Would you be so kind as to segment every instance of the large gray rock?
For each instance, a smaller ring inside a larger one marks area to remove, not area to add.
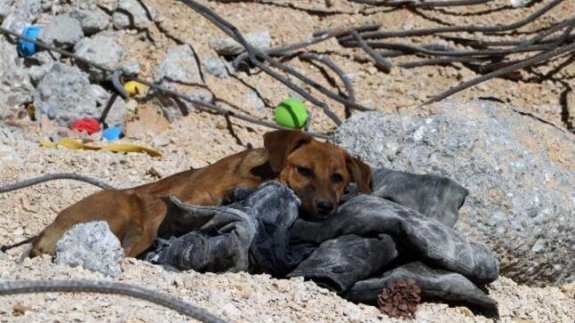
[[[10,108],[23,106],[21,105],[32,100],[34,93],[34,89],[23,63],[23,59],[19,58],[17,52],[16,47],[8,42],[4,38],[0,37],[0,119],[7,116]]]
[[[110,18],[107,13],[98,7],[95,3],[87,2],[79,2],[72,8],[70,12],[70,16],[78,20],[85,35],[91,35],[99,32],[103,30],[108,26],[110,22]]]
[[[71,17],[70,15],[65,14],[56,17],[53,19],[45,26],[40,34],[40,40],[58,47],[72,47],[81,40],[84,36],[80,22],[76,19]]]
[[[335,142],[375,166],[417,173],[433,174],[449,177],[469,189],[470,194],[461,210],[457,228],[491,247],[500,257],[502,274],[519,282],[536,285],[564,283],[575,280],[575,182],[575,139],[573,135],[515,111],[507,106],[487,101],[474,101],[466,104],[451,101],[437,104],[430,107],[393,114],[375,113],[362,113],[351,118],[335,133]]]
[[[225,38],[215,39],[209,42],[210,46],[214,50],[219,54],[225,56],[230,56],[237,55],[241,53],[245,50],[243,46],[239,43],[232,39],[231,37]],[[268,50],[271,46],[271,37],[268,31],[264,31],[260,32],[251,32],[244,35],[245,40],[251,45],[262,50]]]
[[[67,65],[60,63],[55,63],[48,73],[47,72],[38,85],[34,99],[34,104],[37,116],[47,115],[48,118],[57,120],[60,124],[65,125],[69,122],[80,117],[99,117],[99,112],[96,107],[96,99],[90,88],[90,83],[86,74],[76,67]]]
[[[83,58],[102,65],[107,68],[114,70],[120,68],[122,64],[122,60],[124,56],[124,50],[117,42],[114,34],[99,34],[90,38],[86,38],[79,42],[75,47],[75,54]],[[95,82],[100,82],[106,79],[107,74],[100,69],[78,62],[78,65],[88,71],[91,80]]]
[[[121,272],[120,260],[125,256],[119,240],[110,230],[106,221],[95,221],[91,222],[73,225],[56,244],[56,256],[54,262],[61,265],[67,265],[73,267],[81,266],[87,269],[100,272],[110,276],[118,276]]]

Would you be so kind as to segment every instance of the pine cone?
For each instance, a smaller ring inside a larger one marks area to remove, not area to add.
[[[417,285],[415,281],[411,279],[400,280],[391,285],[390,287],[382,289],[378,299],[379,310],[390,317],[401,318],[412,318],[421,300],[421,288]]]

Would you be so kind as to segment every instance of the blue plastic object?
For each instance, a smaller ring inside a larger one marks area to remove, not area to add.
[[[37,52],[37,48],[35,44],[31,42],[21,39],[19,39],[17,43],[18,52],[19,56],[24,57],[31,56]],[[37,39],[43,27],[37,26],[31,26],[26,28],[25,28],[22,35],[33,40]]]
[[[109,141],[117,140],[120,139],[121,133],[122,135],[122,130],[121,126],[113,126],[103,130],[102,135],[103,138]]]

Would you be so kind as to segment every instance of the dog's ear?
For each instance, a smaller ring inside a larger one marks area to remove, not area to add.
[[[312,140],[312,138],[301,131],[295,130],[276,130],[278,131],[269,132],[264,134],[264,146],[268,153],[268,158],[271,169],[275,172],[279,172],[283,168],[288,155],[296,149],[308,142]]]
[[[347,160],[347,166],[348,170],[351,175],[352,179],[358,186],[360,192],[367,194],[372,192],[372,184],[371,173],[372,175],[371,167],[357,158],[348,155]]]

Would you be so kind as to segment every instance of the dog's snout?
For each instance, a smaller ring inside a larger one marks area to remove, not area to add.
[[[334,204],[331,201],[327,200],[319,200],[316,204],[316,208],[318,213],[321,215],[326,215],[332,212],[334,208]]]

